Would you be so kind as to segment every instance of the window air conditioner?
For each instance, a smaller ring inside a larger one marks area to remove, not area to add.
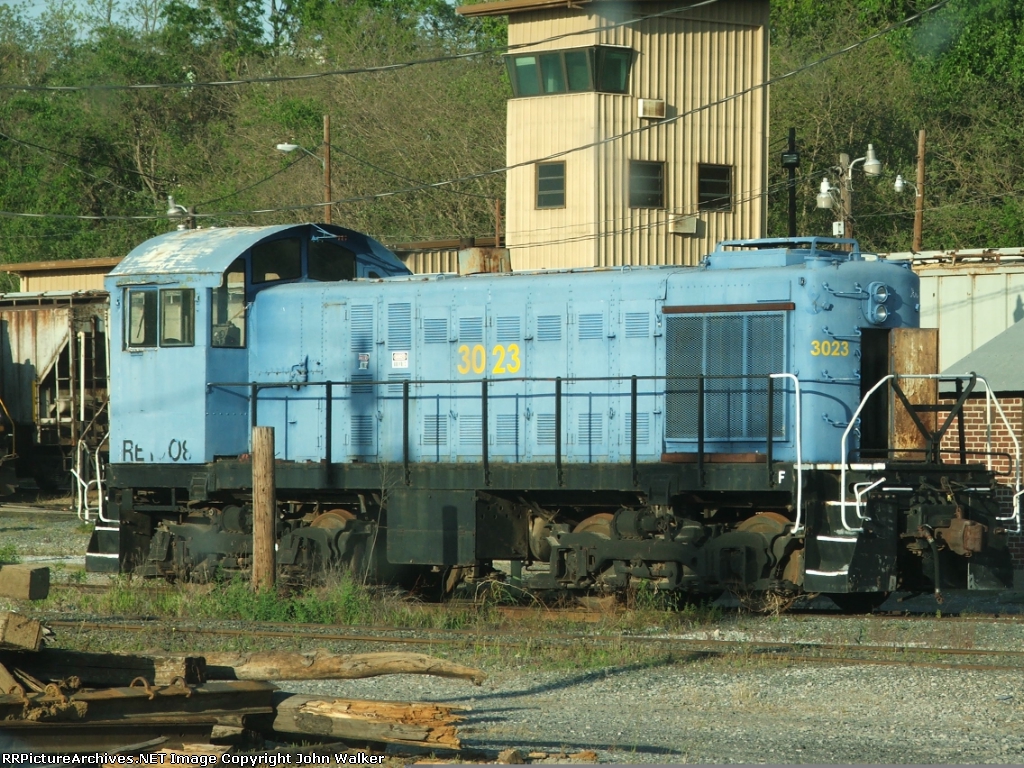
[[[640,118],[655,119],[661,119],[665,117],[666,111],[665,101],[661,99],[638,99],[638,115]]]

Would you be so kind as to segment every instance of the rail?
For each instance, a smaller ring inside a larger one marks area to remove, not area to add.
[[[877,382],[862,398],[843,433],[841,445],[841,459],[840,498],[838,502],[842,527],[848,532],[859,533],[863,528],[853,528],[848,524],[846,516],[847,508],[853,506],[859,521],[868,520],[861,512],[864,496],[882,481],[876,482],[868,488],[855,488],[855,500],[849,500],[846,479],[848,464],[848,439],[869,399],[882,387],[888,383],[893,382],[894,391],[903,403],[918,429],[926,438],[926,453],[933,459],[937,459],[942,452],[941,443],[954,418],[962,414],[962,406],[978,383],[984,388],[986,399],[986,455],[990,460],[987,468],[991,469],[992,406],[994,406],[1014,446],[1013,464],[1014,490],[1011,515],[995,518],[1001,521],[1015,520],[1017,529],[1008,532],[1013,534],[1022,533],[1021,498],[1024,493],[1021,486],[1021,447],[1002,408],[985,379],[973,373],[964,374],[888,374]],[[942,426],[934,432],[930,432],[920,420],[913,405],[898,386],[899,379],[914,380],[928,380],[957,382],[957,400]],[[959,451],[962,463],[966,463],[965,440],[961,426],[959,430]],[[962,383],[968,381],[967,389],[963,390]]]
[[[251,426],[257,426],[261,391],[278,389],[324,388],[324,462],[329,466],[333,461],[333,409],[337,388],[347,388],[349,398],[372,387],[382,387],[393,396],[380,399],[396,401],[396,387],[400,384],[402,424],[402,460],[405,483],[410,483],[410,408],[414,400],[464,399],[469,396],[454,393],[413,396],[413,388],[434,387],[479,386],[481,428],[480,451],[484,485],[491,484],[490,403],[496,398],[507,398],[513,395],[495,395],[490,391],[494,386],[515,383],[552,385],[549,394],[532,390],[524,396],[532,399],[553,398],[553,462],[559,485],[564,483],[565,401],[572,398],[625,398],[625,391],[567,393],[568,388],[586,383],[627,383],[630,408],[629,433],[629,460],[633,485],[639,487],[638,416],[640,398],[685,395],[696,400],[696,437],[668,438],[682,442],[695,442],[697,471],[700,484],[705,484],[705,454],[709,442],[763,442],[766,459],[766,485],[774,488],[778,482],[773,469],[775,442],[788,442],[788,438],[775,436],[776,394],[795,398],[793,427],[797,462],[797,503],[795,531],[802,530],[802,449],[801,392],[799,379],[792,373],[759,374],[674,376],[666,375],[603,377],[506,377],[494,379],[367,380],[304,382],[210,382],[206,388],[247,390]],[[765,422],[765,434],[736,436],[725,439],[707,438],[706,398],[710,395],[759,395],[762,390],[753,388],[753,382],[763,382]],[[744,389],[716,388],[714,382],[742,381],[746,384]],[[641,388],[642,382],[665,382],[665,389]],[[781,380],[793,381],[792,389],[779,390],[775,383]],[[692,384],[687,388],[678,388],[679,382]]]

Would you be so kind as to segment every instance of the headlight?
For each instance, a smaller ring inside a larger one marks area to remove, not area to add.
[[[868,290],[869,296],[871,301],[880,304],[885,303],[889,297],[889,289],[883,282],[874,282],[869,285]]]
[[[872,323],[881,324],[887,320],[889,313],[887,308],[882,304],[878,304],[871,307],[869,313],[869,319]]]

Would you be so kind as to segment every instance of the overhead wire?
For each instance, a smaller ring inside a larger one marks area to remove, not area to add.
[[[404,62],[368,67],[361,67],[293,75],[286,75],[216,81],[187,81],[175,83],[156,83],[124,84],[111,83],[75,86],[38,86],[23,84],[0,84],[0,90],[55,92],[184,89],[203,87],[222,87],[242,85],[300,81],[329,77],[384,73],[426,64],[431,64],[462,60],[531,47],[577,36],[615,29],[649,19],[662,17],[713,4],[720,0],[701,0],[695,3],[602,26],[555,35],[536,41],[456,54],[449,54]]]
[[[87,158],[50,147],[46,147],[11,135],[0,131],[0,138],[43,152],[77,160],[81,162],[108,168],[117,171],[145,178],[157,183],[170,183],[169,180],[156,177],[134,169],[113,165],[99,161],[93,158]]]
[[[371,193],[317,203],[286,206],[252,210],[194,214],[198,218],[229,218],[290,212],[363,202],[432,189],[478,179],[556,159],[597,147],[674,123],[684,118],[730,102],[793,77],[850,52],[947,5],[951,0],[940,0],[931,6],[904,19],[786,73],[654,123],[544,156],[456,178],[377,193]],[[170,218],[166,215],[78,215],[19,213],[0,210],[0,217],[19,217],[100,220],[157,220]]]
[[[308,155],[303,155],[271,174],[253,183],[224,195],[220,197],[196,203],[196,207],[205,206],[220,202],[248,191],[269,181],[306,159]]]

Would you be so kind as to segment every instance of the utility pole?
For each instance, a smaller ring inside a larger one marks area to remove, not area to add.
[[[915,213],[912,248],[913,252],[921,252],[923,235],[923,219],[925,176],[925,156],[926,136],[925,129],[920,129],[918,136],[917,175],[915,206]]]
[[[853,239],[852,202],[852,185],[850,156],[846,153],[840,153],[839,158],[839,166],[841,170],[840,200],[841,206],[841,220],[843,224],[842,238]]]
[[[799,165],[800,156],[796,148],[796,130],[793,126],[788,131],[788,148],[781,156],[782,167],[788,171],[788,237],[797,237],[796,208],[796,170]]]
[[[331,142],[330,119],[329,115],[324,115],[323,120],[323,140],[324,150],[323,155],[324,177],[324,198],[325,204],[324,217],[324,221],[327,225],[332,223],[332,206],[331,163]]]

